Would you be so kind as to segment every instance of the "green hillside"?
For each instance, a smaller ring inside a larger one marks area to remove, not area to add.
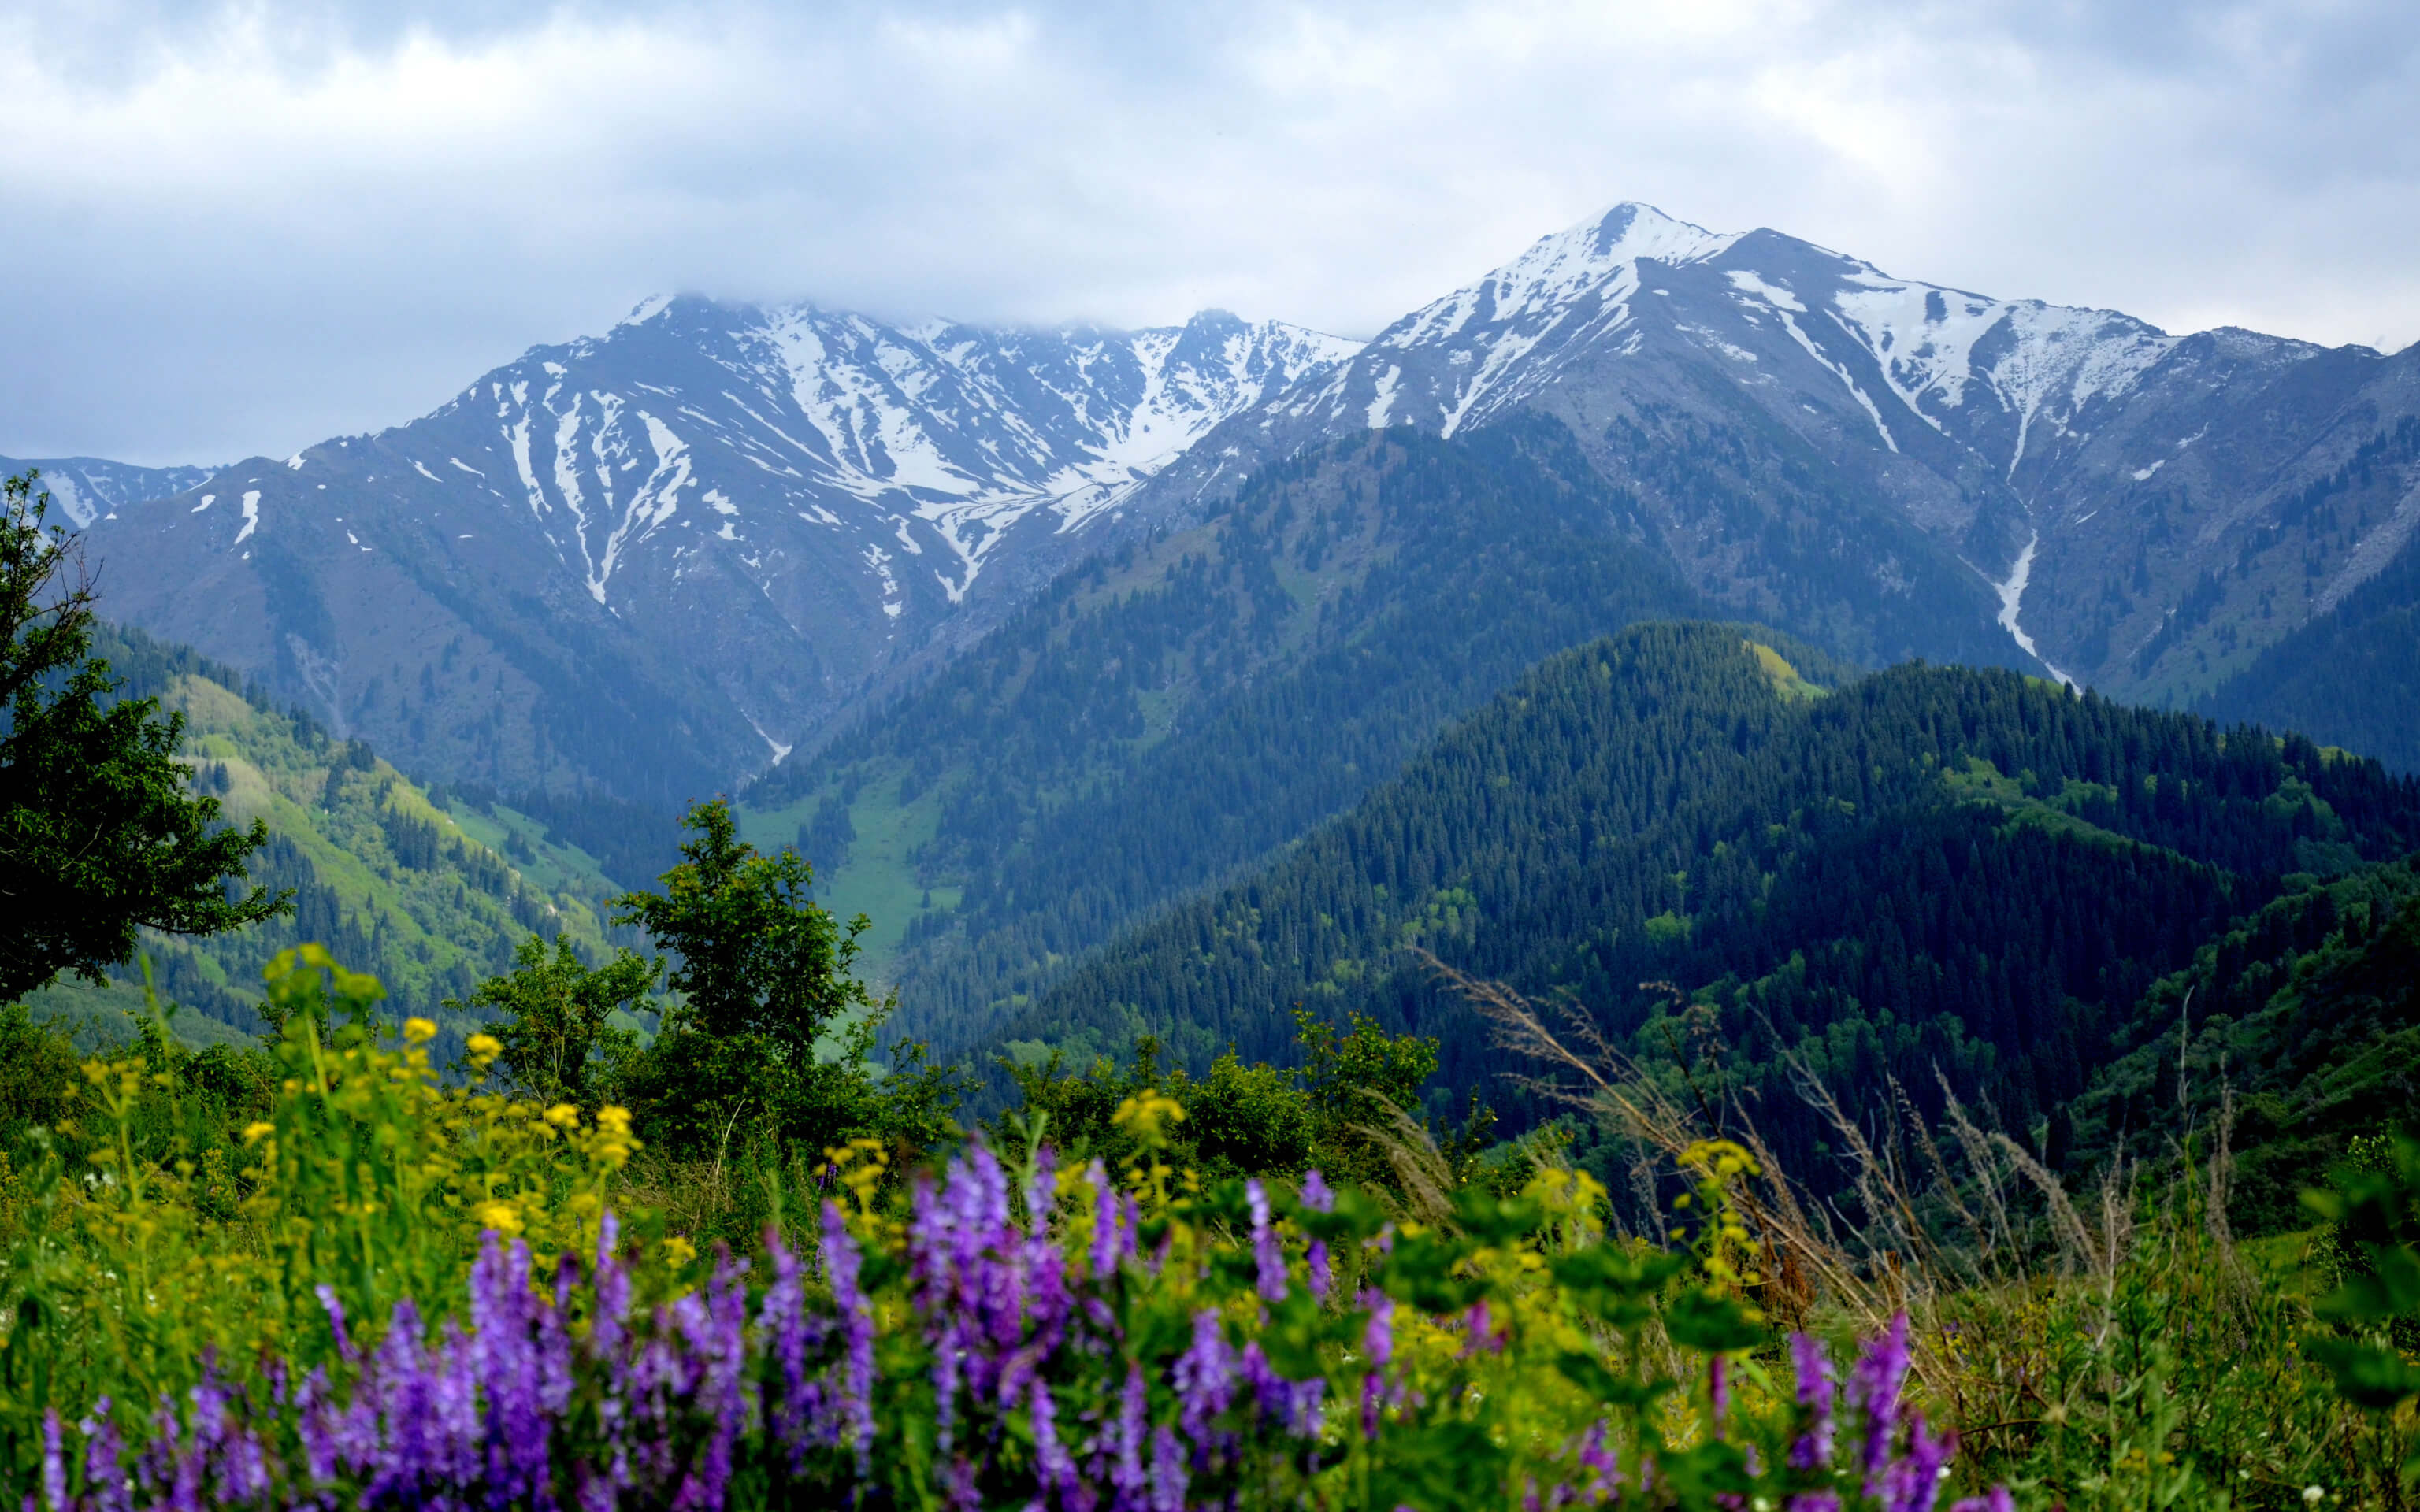
[[[2303,741],[2123,706],[2008,672],[1904,665],[1812,695],[1794,667],[1733,626],[1653,625],[1552,658],[1285,857],[1134,929],[1032,1003],[992,1048],[1114,1053],[1146,1031],[1197,1067],[1232,1043],[1247,1057],[1285,1057],[1295,1003],[1440,1036],[1448,1081],[1518,1104],[1496,1073],[1516,1067],[1411,952],[1419,946],[1457,967],[1577,1006],[1617,1044],[1712,1097],[1746,1105],[1794,1169],[1813,1165],[1828,1135],[1792,1087],[1792,1055],[1854,1107],[1887,1108],[1900,1093],[1937,1110],[1936,1069],[2017,1130],[2046,1134],[2050,1113],[2086,1091],[2095,1069],[2176,1018],[2153,985],[2279,894],[2403,856],[2420,843],[2420,785]]]
[[[2397,555],[2329,609],[2267,648],[2203,702],[2202,711],[2221,719],[2258,717],[2305,731],[2318,739],[2373,755],[2399,771],[2420,771],[2420,540],[2408,539]],[[2347,476],[2366,476],[2370,468],[2393,478],[2395,465],[2420,462],[2420,421],[2408,420],[2348,470]],[[2316,487],[2292,503],[2290,509],[2317,513],[2333,509],[2333,494]]]
[[[1636,500],[1603,484],[1559,424],[1541,419],[1448,442],[1399,430],[1327,446],[1274,468],[1198,526],[1129,545],[1064,577],[1032,609],[963,655],[924,688],[813,759],[800,757],[749,794],[758,842],[795,841],[827,871],[826,900],[870,913],[903,995],[902,1026],[942,1044],[963,1044],[1016,1011],[1126,922],[1293,841],[1393,774],[1450,719],[1490,697],[1541,657],[1639,620],[1699,612],[1699,600],[1634,539]]]
[[[180,1006],[175,1028],[197,1046],[255,1032],[261,967],[282,948],[315,939],[385,981],[393,1011],[439,1018],[450,1039],[467,1031],[439,1006],[508,965],[515,946],[532,933],[566,935],[591,951],[604,949],[603,902],[620,890],[584,852],[548,841],[545,826],[502,804],[483,810],[460,799],[443,805],[362,744],[336,740],[306,717],[275,709],[230,670],[131,631],[103,631],[95,645],[133,697],[154,697],[187,720],[183,750],[197,788],[218,797],[230,823],[265,820],[271,839],[250,865],[252,880],[294,893],[291,914],[232,934],[195,941],[153,935],[143,946],[162,995]],[[129,964],[107,986],[68,980],[34,996],[36,1014],[66,1016],[85,1042],[123,1037],[141,1004],[139,964]]]

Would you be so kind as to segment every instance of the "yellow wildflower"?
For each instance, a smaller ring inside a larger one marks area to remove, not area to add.
[[[520,1234],[524,1227],[515,1205],[502,1200],[491,1199],[478,1205],[473,1211],[484,1228],[510,1237]]]

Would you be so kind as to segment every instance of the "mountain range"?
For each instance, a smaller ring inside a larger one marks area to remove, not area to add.
[[[363,733],[428,775],[520,789],[596,788],[662,802],[740,781],[830,734],[976,640],[1072,563],[1127,533],[1183,527],[1265,466],[1320,441],[1397,425],[1451,438],[1528,412],[1561,420],[1606,481],[1637,501],[1629,528],[1714,605],[1788,628],[1854,660],[1994,659],[2170,705],[2213,698],[2272,645],[2345,605],[2405,548],[2420,510],[2420,350],[2391,357],[2226,329],[2178,338],[2122,314],[1994,299],[1888,276],[1869,264],[1769,230],[1719,236],[1630,203],[1559,233],[1360,343],[1216,312],[1140,332],[898,324],[808,305],[764,308],[655,299],[602,336],[530,351],[410,424],[209,471],[54,463],[53,490],[107,563],[116,613],[245,668],[347,735]]]
[[[107,564],[111,612],[248,669],[345,736],[366,735],[422,773],[524,790],[592,787],[671,803],[761,771],[917,658],[944,654],[1047,582],[1156,469],[1241,408],[1335,362],[1351,345],[1293,328],[1206,313],[1175,329],[1000,332],[947,324],[907,329],[806,306],[753,310],[676,299],[648,302],[603,337],[533,350],[416,422],[378,435],[334,439],[281,460],[255,458],[94,523],[88,546]]]
[[[2340,611],[2404,550],[2420,517],[2420,349],[2392,356],[2224,329],[2178,338],[2122,314],[1993,298],[1889,276],[1867,263],[1770,230],[1717,235],[1629,203],[1542,239],[1501,268],[1406,315],[1364,343],[1208,311],[1179,326],[1132,332],[904,325],[822,308],[651,300],[604,335],[532,350],[410,424],[209,471],[52,464],[53,489],[105,563],[116,613],[243,667],[347,735],[364,734],[425,774],[519,789],[596,789],[662,802],[737,783],[825,740],[981,637],[1086,553],[1200,518],[1263,468],[1319,441],[1400,425],[1451,439],[1528,412],[1560,420],[1606,483],[1637,502],[1625,527],[1716,607],[1785,627],[1854,660],[1999,660],[2157,703],[2245,705],[2226,685],[2288,637]]]

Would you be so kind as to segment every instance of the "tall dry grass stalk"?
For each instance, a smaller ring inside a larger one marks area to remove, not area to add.
[[[1785,1327],[1828,1313],[1863,1334],[1882,1330],[1895,1312],[1908,1310],[1921,1339],[1955,1335],[1950,1301],[2036,1288],[2049,1271],[2109,1295],[2135,1242],[2135,1164],[2118,1159],[2080,1199],[2027,1148],[1971,1114],[1942,1078],[1943,1112],[1937,1129],[1894,1079],[1888,1104],[1862,1119],[1846,1107],[1801,1057],[1787,1057],[1795,1091],[1837,1134],[1844,1165],[1841,1198],[1824,1199],[1785,1167],[1738,1099],[1716,1103],[1690,1077],[1684,1098],[1610,1041],[1589,1014],[1567,1003],[1544,1008],[1501,982],[1480,980],[1425,954],[1424,964],[1491,1024],[1496,1043],[1540,1065],[1540,1074],[1518,1078],[1530,1090],[1585,1112],[1620,1135],[1631,1150],[1629,1230],[1661,1240],[1660,1180],[1688,1147],[1707,1138],[1729,1137],[1751,1151],[1759,1170],[1736,1194],[1755,1241],[1764,1254],[1762,1305]],[[2231,1256],[2223,1211],[2231,1165],[2222,1127],[2205,1175],[2181,1161],[2211,1238]],[[1955,1363],[1944,1349],[1919,1349],[1916,1365],[1931,1389],[1958,1397]]]

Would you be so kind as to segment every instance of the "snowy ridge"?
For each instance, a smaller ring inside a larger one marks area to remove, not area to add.
[[[371,440],[406,454],[416,477],[448,491],[488,495],[523,509],[591,600],[611,606],[616,579],[658,548],[679,559],[699,549],[701,534],[731,544],[762,581],[769,552],[798,554],[797,531],[843,531],[861,542],[844,552],[865,574],[886,622],[911,607],[901,575],[925,574],[948,603],[959,601],[998,543],[1024,517],[1040,511],[1063,532],[1114,506],[1230,415],[1352,356],[1359,344],[1277,322],[1248,323],[1221,311],[1204,312],[1182,326],[1133,331],[1004,331],[938,321],[911,329],[806,303],[761,310],[677,297],[646,301],[605,335],[532,351],[424,419]],[[348,466],[349,442],[335,440],[298,455],[291,466]]]
[[[50,520],[81,532],[123,505],[186,491],[208,480],[213,470],[195,467],[149,468],[93,457],[23,459],[0,457],[0,476],[18,476],[31,469],[40,472],[37,492],[49,492],[54,512]]]
[[[1265,428],[1308,419],[1332,428],[1412,424],[1450,435],[1533,399],[1587,363],[1669,357],[1673,341],[1776,374],[1804,359],[1809,378],[1870,424],[1873,441],[1895,454],[1916,424],[1976,452],[2008,476],[2044,435],[2062,435],[2087,405],[2121,398],[2178,346],[2177,339],[2117,312],[2005,301],[1887,275],[1870,264],[1769,231],[1720,234],[1669,217],[1650,206],[1627,202],[1539,240],[1506,265],[1399,319],[1330,377],[1277,397],[1264,409]]]
[[[1553,380],[1564,357],[1589,348],[1595,338],[1624,330],[1645,261],[1676,267],[1715,258],[1739,240],[1670,218],[1649,205],[1626,203],[1536,241],[1512,262],[1400,318],[1318,392],[1295,391],[1269,408],[1269,422],[1311,416],[1373,428],[1389,424],[1414,424],[1450,435],[1505,411]]]

